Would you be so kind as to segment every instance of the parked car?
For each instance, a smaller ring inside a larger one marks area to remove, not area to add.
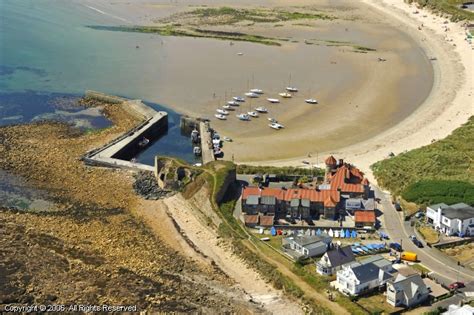
[[[410,238],[415,245],[419,248],[423,248],[424,247],[421,241],[420,241],[413,235],[411,235]]]
[[[458,289],[466,287],[464,286],[466,285],[462,282],[457,281],[457,282],[452,283],[447,287],[451,290],[456,290]]]
[[[415,214],[415,218],[419,219],[423,217],[424,216],[425,216],[424,212],[420,211],[419,211]]]
[[[394,206],[397,212],[398,211],[402,211],[401,205],[397,202],[394,204]]]
[[[395,243],[390,243],[389,246],[389,248],[393,249],[399,252],[402,252],[403,250],[401,244],[397,243],[393,242]]]

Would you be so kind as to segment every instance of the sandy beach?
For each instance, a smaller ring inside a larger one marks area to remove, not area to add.
[[[129,4],[120,1],[111,6],[106,1],[89,5],[115,16],[125,17],[134,24],[153,25],[165,17],[195,9],[198,4],[213,7],[229,6],[251,10],[261,8],[289,10],[311,10],[336,17],[331,20],[301,20],[272,23],[244,23],[232,25],[202,25],[206,29],[241,32],[270,37],[282,37],[290,39],[279,47],[243,42],[233,42],[210,39],[137,34],[136,44],[140,46],[139,55],[154,51],[157,57],[143,73],[144,81],[136,82],[141,94],[130,96],[157,102],[184,114],[210,118],[215,129],[222,135],[231,137],[234,141],[225,145],[225,158],[241,162],[253,162],[292,159],[309,153],[333,151],[374,137],[410,116],[429,95],[433,84],[433,69],[428,55],[421,49],[415,40],[368,5],[343,1],[258,1],[254,3],[222,1],[217,2],[188,0],[175,3],[157,1]],[[251,88],[262,88],[266,93],[258,99],[248,100],[233,112],[225,122],[214,118],[215,111],[233,96],[242,95]],[[281,100],[281,104],[270,104],[264,99],[278,96],[289,83],[300,89],[291,99]],[[248,122],[238,121],[236,114],[248,112],[259,106],[265,106],[270,112]],[[276,118],[286,129],[276,131],[268,127],[268,117]],[[347,46],[334,46],[328,43],[305,45],[305,41],[320,41],[349,42]],[[364,53],[354,52],[353,44],[377,50]],[[304,102],[305,98],[316,98],[320,104],[311,105]],[[387,62],[379,62],[377,58],[385,58]],[[182,24],[182,20],[176,19],[176,23]],[[154,77],[153,82],[144,79]],[[125,24],[118,19],[117,24]]]
[[[416,40],[427,55],[438,58],[433,64],[435,75],[434,86],[429,96],[416,111],[397,125],[370,139],[341,149],[319,153],[319,159],[304,157],[286,160],[261,162],[262,164],[283,165],[300,165],[303,158],[317,164],[321,164],[324,156],[328,154],[334,154],[357,165],[367,173],[368,177],[374,180],[370,170],[370,165],[377,161],[388,157],[390,151],[396,154],[429,144],[434,140],[442,139],[451,133],[455,129],[466,122],[468,118],[474,114],[474,106],[472,101],[473,51],[471,45],[466,42],[465,28],[459,23],[446,22],[446,19],[435,15],[426,10],[422,10],[407,4],[400,0],[364,0],[380,13],[389,17],[393,25],[397,25],[405,30]],[[445,27],[450,28],[446,33]],[[418,15],[413,13],[419,11]]]

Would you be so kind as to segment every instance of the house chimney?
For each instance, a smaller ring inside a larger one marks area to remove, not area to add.
[[[339,167],[343,165],[344,163],[343,159],[339,159],[338,167],[339,165]]]

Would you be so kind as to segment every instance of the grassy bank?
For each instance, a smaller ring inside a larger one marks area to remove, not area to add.
[[[435,244],[439,242],[439,233],[429,226],[421,226],[417,228],[418,232],[421,234],[425,241],[429,244]]]
[[[275,9],[273,10],[270,9],[256,8],[247,9],[243,8],[219,7],[207,7],[203,8],[199,8],[182,14],[176,14],[165,20],[166,21],[185,21],[191,23],[195,22],[211,25],[230,25],[243,22],[262,23],[274,23],[299,20],[319,20],[334,19],[334,17],[320,12],[310,11],[291,11]]]
[[[470,20],[474,20],[474,13],[470,11],[459,8],[461,7],[459,6],[467,0],[405,0],[405,2],[410,3],[415,3],[422,7],[427,7],[434,11],[438,13],[447,14],[451,16],[451,21]]]
[[[324,170],[320,168],[314,167],[312,169],[308,168],[290,167],[285,167],[263,166],[256,166],[241,164],[243,165],[237,165],[237,174],[274,174],[282,176],[292,175],[311,176],[324,176]]]
[[[238,41],[244,41],[273,46],[282,46],[278,41],[283,40],[283,39],[274,38],[235,32],[218,31],[195,28],[189,29],[171,25],[161,26],[108,26],[90,25],[86,27],[97,30],[128,32],[147,33],[156,34],[164,36],[176,36],[200,38],[207,38],[223,40]]]
[[[401,195],[412,201],[422,204],[437,202],[466,202],[472,204],[472,192],[471,188],[474,183],[474,169],[473,165],[474,155],[474,115],[467,123],[455,130],[446,138],[435,142],[431,144],[399,155],[395,157],[379,161],[371,166],[379,184],[388,189],[395,195]]]
[[[328,287],[328,278],[315,274],[314,264],[303,266],[290,261],[280,253],[254,235],[247,232],[245,228],[234,218],[233,213],[236,199],[219,204],[213,200],[214,207],[223,221],[219,227],[219,236],[230,241],[234,252],[244,259],[247,264],[258,271],[265,280],[269,281],[276,289],[281,289],[289,296],[302,301],[306,308],[305,312],[320,314],[333,314],[333,310],[319,303],[314,296],[323,297]],[[208,186],[213,188],[211,194],[213,199],[224,184],[228,172],[234,171],[234,165],[229,162],[219,161],[206,166],[207,171],[204,175]],[[347,298],[336,293],[335,303],[338,308],[342,307],[352,314],[365,314],[364,310]],[[308,290],[308,285],[314,290],[314,294]],[[305,291],[301,289],[300,285],[306,286]]]

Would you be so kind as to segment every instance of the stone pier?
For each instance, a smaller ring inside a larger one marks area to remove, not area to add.
[[[118,158],[121,156],[132,156],[138,151],[139,147],[138,143],[145,137],[149,139],[157,138],[161,132],[166,131],[168,124],[168,116],[166,112],[160,111],[156,111],[139,100],[130,100],[93,91],[86,91],[86,97],[115,104],[122,107],[128,112],[143,121],[140,124],[114,140],[100,148],[95,149],[86,153],[83,157],[84,162],[89,165],[100,166],[138,170],[154,171],[156,167],[152,166],[133,162]]]
[[[199,129],[201,140],[202,160],[202,164],[204,165],[215,160],[213,151],[213,147],[211,135],[208,124],[204,122],[200,122],[199,125]]]

